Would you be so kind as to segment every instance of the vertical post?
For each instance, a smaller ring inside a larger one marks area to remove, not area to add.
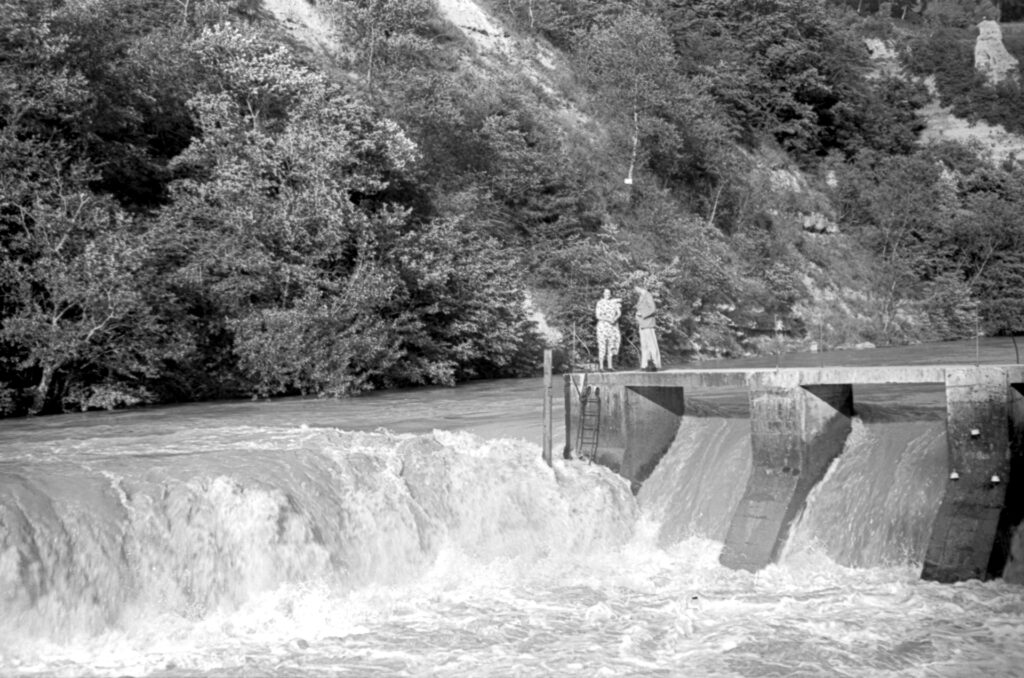
[[[976,361],[976,367],[980,367],[980,329],[978,316],[976,310],[975,335]]]
[[[563,395],[564,405],[564,418],[565,440],[563,451],[563,459],[567,459],[571,458],[572,442],[572,391],[575,385],[573,381],[573,375],[570,373],[564,376],[564,391]]]
[[[818,347],[819,366],[822,370],[824,366],[823,354],[824,348],[823,342],[822,319],[819,319],[818,336],[819,334]]]
[[[543,459],[550,466],[552,466],[552,353],[551,349],[544,349],[544,394],[543,417]]]

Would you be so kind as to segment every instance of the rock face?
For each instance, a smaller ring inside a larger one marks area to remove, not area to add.
[[[334,35],[335,31],[329,21],[323,17],[313,4],[302,0],[263,0],[264,7],[300,42],[319,54],[334,54],[340,52],[340,47]]]
[[[1018,60],[1006,50],[1002,37],[1001,29],[997,21],[985,20],[978,23],[979,33],[975,47],[975,67],[977,71],[985,76],[992,85],[997,84],[1009,78],[1016,80],[1018,72]]]
[[[472,0],[440,0],[436,3],[438,9],[445,18],[457,27],[480,48],[487,52],[508,53],[512,50],[512,44],[506,33],[497,25],[490,18],[481,7],[479,3]]]
[[[813,213],[806,213],[802,215],[802,225],[804,230],[815,233],[823,233],[832,234],[839,233],[838,225],[831,219],[818,211]]]

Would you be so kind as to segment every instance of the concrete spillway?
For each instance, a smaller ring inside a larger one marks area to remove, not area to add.
[[[929,365],[898,367],[843,367],[598,373],[565,375],[566,451],[575,448],[581,393],[589,393],[588,408],[600,407],[594,459],[630,480],[636,492],[660,461],[678,433],[686,408],[688,391],[745,390],[750,413],[751,470],[743,496],[731,520],[720,559],[725,566],[755,571],[779,559],[793,523],[805,506],[809,493],[824,477],[831,463],[842,453],[854,414],[854,385],[913,384],[942,384],[945,389],[949,476],[932,528],[921,577],[945,582],[999,575],[1005,563],[1011,535],[1024,509],[1024,366]]]

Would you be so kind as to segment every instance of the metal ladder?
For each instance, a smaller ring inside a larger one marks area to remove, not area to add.
[[[581,459],[586,458],[592,463],[595,461],[599,439],[600,419],[601,411],[600,388],[584,385],[579,394],[580,410],[578,432],[576,443],[576,457]]]

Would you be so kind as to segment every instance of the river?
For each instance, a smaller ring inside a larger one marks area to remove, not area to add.
[[[525,379],[380,393],[339,401],[299,399],[213,403],[0,421],[0,676],[975,676],[1024,676],[1024,588],[1001,580],[940,584],[919,580],[921,561],[945,474],[942,388],[905,386],[856,390],[858,414],[847,446],[811,497],[780,562],[753,574],[718,565],[724,530],[749,466],[748,424],[741,393],[696,393],[673,446],[637,496],[604,467],[558,460],[552,470],[541,461],[542,381]],[[1017,357],[1009,340],[993,340],[701,364],[700,368],[831,364],[1014,363]],[[555,388],[556,456],[562,445],[560,389]]]

